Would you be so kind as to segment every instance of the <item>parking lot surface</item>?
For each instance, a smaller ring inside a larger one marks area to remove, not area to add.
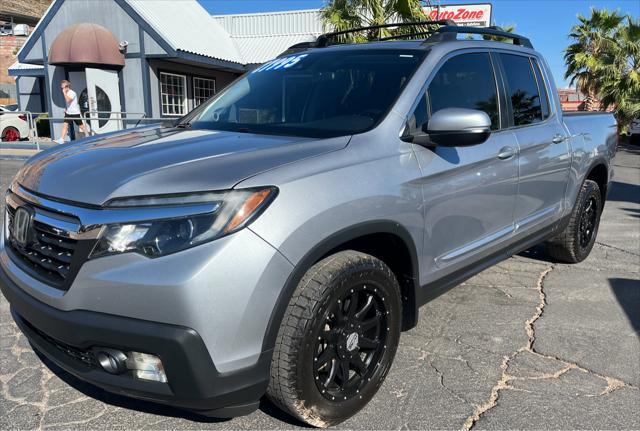
[[[574,266],[551,262],[540,247],[527,251],[485,271],[422,307],[419,326],[403,335],[394,364],[385,383],[368,407],[338,428],[357,429],[640,429],[640,190],[640,147],[621,148],[615,160],[616,178],[603,214],[598,240],[588,260]],[[170,408],[112,395],[82,382],[37,356],[13,323],[6,300],[0,299],[0,429],[290,429],[302,426],[266,401],[251,415],[231,420],[210,420]],[[3,191],[22,162],[13,160],[0,160],[0,180]]]

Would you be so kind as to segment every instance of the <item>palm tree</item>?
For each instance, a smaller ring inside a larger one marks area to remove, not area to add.
[[[603,109],[612,108],[621,130],[626,129],[633,119],[640,117],[640,20],[604,10],[592,9],[590,18],[578,16],[580,23],[572,28],[570,35],[574,42],[565,50],[565,62],[567,66],[565,77],[571,79],[570,84],[576,84],[579,90],[587,95],[587,110],[593,109],[596,97],[600,98]]]
[[[586,95],[585,105],[587,110],[598,109],[595,105],[599,86],[597,72],[600,68],[602,56],[615,42],[613,35],[624,18],[617,13],[591,8],[591,15],[588,19],[579,13],[578,18],[580,23],[572,27],[569,37],[574,41],[565,51],[564,57],[567,68],[564,78],[570,78],[570,85],[576,85],[579,91]]]
[[[606,53],[604,53],[600,62],[598,75],[599,93],[604,109],[612,107],[620,126],[625,128],[635,119],[640,118],[640,19],[633,20],[630,16],[626,16],[626,25],[618,27],[613,39],[617,43],[612,43]]]
[[[483,40],[488,40],[506,42],[510,42],[513,40],[511,39],[500,36],[486,35],[486,34],[481,36]],[[506,32],[513,33],[515,30],[515,25],[508,24],[510,25],[498,26],[494,26],[495,28]],[[474,40],[478,36],[474,36],[474,34],[469,34],[465,36],[465,40]]]
[[[511,41],[511,39],[506,38],[499,36],[484,35],[481,37],[485,40],[489,40],[507,42]],[[509,24],[509,25],[500,26],[496,26],[501,30],[510,33],[514,33],[516,26],[514,25]]]
[[[422,9],[420,0],[330,0],[321,11],[321,16],[326,27],[332,31],[341,31],[359,27],[364,27],[396,23],[405,23],[430,20]],[[406,34],[426,31],[425,26],[409,26],[411,27],[385,28],[371,30],[364,34],[355,33],[339,36],[337,41],[356,42],[387,37],[399,34]]]

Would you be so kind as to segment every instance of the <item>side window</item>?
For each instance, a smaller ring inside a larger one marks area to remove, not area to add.
[[[454,107],[481,110],[487,113],[491,120],[491,129],[496,131],[499,127],[499,112],[496,82],[492,65],[488,53],[470,53],[456,56],[448,60],[437,72],[428,88],[428,98],[430,105],[430,113],[434,113],[441,109]]]
[[[412,135],[416,133],[421,131],[422,125],[428,121],[427,104],[425,95],[423,94],[413,113],[408,119],[407,125],[408,129],[407,132]]]
[[[540,97],[536,80],[529,57],[509,54],[500,54],[506,77],[507,90],[511,103],[513,114],[514,126],[521,126],[543,121],[543,112]]]
[[[539,63],[535,59],[531,59],[533,66],[535,75],[540,95],[541,95],[540,102],[541,100],[542,115],[544,120],[550,116],[550,104],[546,87],[544,79],[542,75]]]

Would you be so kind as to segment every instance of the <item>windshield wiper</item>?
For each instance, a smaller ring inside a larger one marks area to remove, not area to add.
[[[190,122],[183,122],[185,123],[181,123],[175,126],[177,128],[191,128],[192,126]]]

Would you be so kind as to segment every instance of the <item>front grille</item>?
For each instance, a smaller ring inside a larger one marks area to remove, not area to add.
[[[71,272],[71,265],[78,241],[68,237],[68,233],[33,219],[29,234],[29,241],[24,247],[17,243],[10,233],[8,243],[15,256],[18,257],[23,267],[27,267],[35,278],[57,288],[64,289],[68,284]],[[16,208],[7,205],[7,213],[9,232],[12,232]]]
[[[32,325],[27,321],[22,318],[22,322],[32,331],[34,332],[48,343],[60,351],[77,361],[81,362],[85,365],[94,368],[96,368],[98,364],[96,359],[92,351],[79,348],[66,344],[51,337]]]

